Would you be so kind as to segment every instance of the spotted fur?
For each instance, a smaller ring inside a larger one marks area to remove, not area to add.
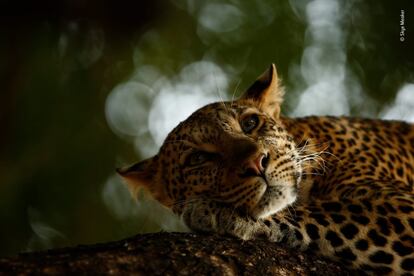
[[[283,242],[294,248],[313,251],[370,274],[414,274],[414,126],[405,122],[364,119],[344,117],[319,117],[289,118],[280,116],[280,105],[284,96],[273,64],[246,92],[238,101],[214,103],[201,108],[180,124],[169,134],[156,156],[119,171],[133,190],[144,187],[160,202],[182,217],[187,225],[195,231],[210,231],[233,235],[245,240],[263,236],[274,242]]]

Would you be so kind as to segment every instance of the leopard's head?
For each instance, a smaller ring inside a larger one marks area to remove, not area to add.
[[[295,201],[302,172],[298,152],[292,138],[287,132],[280,118],[280,106],[282,102],[283,90],[280,85],[275,66],[271,65],[250,87],[239,100],[228,102],[221,102],[210,104],[196,111],[187,119],[179,124],[168,136],[156,156],[119,170],[133,191],[142,187],[147,189],[155,199],[180,215],[187,204],[204,199],[214,201],[257,219],[276,213]]]

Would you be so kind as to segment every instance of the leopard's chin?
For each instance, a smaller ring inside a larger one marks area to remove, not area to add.
[[[255,219],[262,219],[266,217],[270,216],[282,210],[296,201],[297,197],[297,193],[296,189],[291,187],[291,186],[279,184],[274,186],[268,186],[266,190],[260,199],[251,211],[249,212],[251,217]]]

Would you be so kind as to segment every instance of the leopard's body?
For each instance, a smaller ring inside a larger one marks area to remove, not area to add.
[[[294,248],[316,251],[320,254],[370,274],[401,274],[414,275],[414,125],[403,122],[337,117],[321,117],[287,118],[278,115],[283,94],[273,66],[250,87],[242,98],[236,101],[210,104],[197,111],[172,131],[155,157],[141,162],[120,172],[127,180],[132,188],[146,187],[156,199],[182,217],[187,225],[195,231],[213,231],[246,239],[263,236],[272,241],[285,243]]]

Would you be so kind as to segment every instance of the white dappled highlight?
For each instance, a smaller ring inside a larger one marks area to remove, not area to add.
[[[346,47],[346,38],[347,34],[343,24],[344,19],[349,11],[349,7],[341,1],[333,0],[315,0],[308,2],[292,0],[290,2],[293,9],[299,17],[306,21],[307,25],[305,36],[305,43],[306,47],[303,53],[300,65],[293,65],[290,70],[294,78],[299,80],[303,79],[303,83],[297,82],[297,88],[291,92],[299,95],[297,102],[291,115],[296,116],[319,115],[350,115],[351,107],[357,105],[361,105],[368,98],[362,94],[360,85],[358,81],[352,73],[347,64]]]
[[[381,113],[381,118],[386,119],[403,120],[409,122],[414,123],[414,83],[406,83],[398,92],[395,99],[394,103],[389,106],[384,108],[384,109]]]

